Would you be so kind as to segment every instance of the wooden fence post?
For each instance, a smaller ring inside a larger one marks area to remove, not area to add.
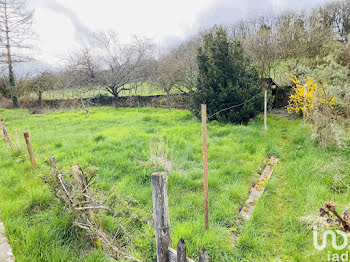
[[[186,254],[186,246],[185,242],[183,238],[180,238],[180,239],[177,245],[177,262],[186,262],[187,255]]]
[[[304,99],[303,104],[304,102],[303,111],[303,124],[305,124],[306,116],[306,110],[307,94],[307,85],[305,82],[304,89]]]
[[[264,90],[264,130],[267,130],[267,93],[268,87],[269,86],[265,85]]]
[[[9,143],[12,148],[13,146],[13,144],[11,138],[10,140],[10,136],[6,125],[4,119],[1,119],[1,123],[3,131],[4,138],[5,142],[8,142]]]
[[[198,258],[198,262],[209,262],[209,259],[207,251],[206,252],[205,248],[202,248],[199,253]]]
[[[56,171],[57,165],[56,161],[55,156],[51,156],[49,159],[51,164],[51,168],[54,173],[55,169]]]
[[[155,232],[156,241],[157,257],[157,262],[169,262],[169,256],[168,249],[171,245],[170,228],[170,222],[168,202],[167,185],[167,177],[166,173],[162,172],[163,173],[153,173],[151,177],[152,183],[153,212]]]
[[[26,142],[29,155],[31,163],[33,169],[35,169],[36,165],[36,162],[35,161],[33,152],[30,140],[29,132],[25,132],[24,135],[25,140]]]
[[[207,155],[207,119],[206,104],[202,104],[201,106],[202,116],[202,140],[203,160],[203,179],[204,199],[204,209],[205,227],[206,231],[209,231],[209,222],[208,213],[209,209],[208,196],[208,176]]]

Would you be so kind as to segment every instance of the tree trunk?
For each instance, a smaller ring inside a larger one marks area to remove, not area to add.
[[[14,108],[18,108],[18,101],[16,93],[15,77],[14,76],[11,52],[10,43],[9,31],[8,20],[7,5],[7,1],[4,2],[5,18],[5,27],[6,43],[7,57],[7,61],[9,73],[9,83],[11,92],[11,96],[13,105]]]
[[[265,86],[264,91],[264,130],[267,130],[267,86]]]
[[[39,91],[38,94],[38,106],[41,107],[42,107],[42,91]]]
[[[170,91],[168,91],[166,92],[167,106],[169,110],[171,109],[170,102]]]
[[[118,102],[119,98],[118,94],[114,93],[113,96],[113,105],[114,107],[118,107]]]

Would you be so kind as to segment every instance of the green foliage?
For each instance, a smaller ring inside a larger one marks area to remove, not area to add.
[[[245,55],[242,47],[239,42],[231,43],[228,41],[226,31],[221,27],[215,27],[213,30],[205,34],[202,45],[199,47],[197,55],[197,63],[199,71],[198,75],[196,88],[192,93],[192,105],[194,114],[199,117],[200,104],[207,104],[207,109],[208,115],[215,114],[215,120],[238,123],[247,123],[249,119],[255,116],[261,111],[263,106],[262,93],[262,87],[259,81],[259,76],[257,72]],[[258,96],[251,101],[235,108],[231,110],[227,110],[216,114],[215,113],[223,109],[239,104],[243,103],[251,98],[256,95]]]
[[[292,71],[284,70],[288,76],[288,73],[298,75],[303,82],[313,77],[317,83],[327,83],[327,88],[321,88],[319,94],[314,96],[314,104],[318,104],[310,115],[309,119],[312,125],[314,131],[313,138],[318,141],[323,145],[328,146],[332,144],[342,148],[346,148],[350,139],[347,130],[349,124],[350,106],[350,83],[349,79],[350,71],[348,67],[342,64],[340,59],[340,54],[336,55],[334,53],[324,57],[319,57],[312,60],[308,59],[299,62]],[[323,103],[323,100],[333,100],[331,107],[329,103]],[[303,87],[299,92],[299,96],[303,97]],[[300,109],[302,109],[302,97],[301,100]],[[336,44],[333,48],[340,47]],[[285,63],[292,63],[292,61],[288,61]]]

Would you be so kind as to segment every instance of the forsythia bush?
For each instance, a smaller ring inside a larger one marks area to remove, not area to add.
[[[286,109],[290,113],[294,112],[297,113],[303,112],[304,108],[304,100],[305,84],[306,86],[306,114],[312,126],[313,133],[312,138],[317,139],[322,146],[327,146],[333,144],[337,145],[340,148],[346,148],[349,140],[344,123],[346,122],[341,112],[339,112],[339,103],[332,94],[331,96],[326,83],[319,84],[312,78],[308,79],[305,83],[301,83],[297,77],[290,78],[295,85],[294,92],[290,97],[289,104]]]
[[[286,108],[289,113],[293,112],[297,113],[303,112],[304,108],[304,102],[305,84],[306,86],[306,104],[305,102],[306,115],[308,115],[316,110],[320,107],[327,105],[332,110],[336,101],[335,97],[330,95],[327,89],[327,82],[320,85],[312,78],[308,79],[303,85],[296,76],[295,76],[290,79],[295,85],[294,92],[290,97],[288,106]]]

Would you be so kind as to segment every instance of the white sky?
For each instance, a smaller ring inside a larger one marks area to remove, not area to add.
[[[59,64],[67,51],[73,49],[83,37],[93,31],[104,30],[114,30],[124,40],[133,35],[146,36],[153,39],[156,44],[167,46],[193,32],[199,27],[203,25],[207,26],[216,23],[224,23],[237,20],[243,15],[247,15],[253,11],[269,11],[273,8],[293,7],[304,6],[311,3],[318,3],[324,0],[98,0],[29,0],[28,6],[35,9],[35,19],[34,30],[38,35],[38,45],[40,52],[35,56],[38,60],[52,65]]]
[[[140,35],[149,37],[155,40],[156,43],[162,45],[168,37],[177,37],[182,38],[191,28],[198,14],[206,8],[211,0],[203,0],[199,1],[183,0],[172,1],[162,0],[101,0],[97,1],[87,0],[30,0],[33,2],[29,6],[35,8],[35,18],[34,31],[39,35],[39,47],[41,51],[37,58],[49,64],[56,63],[58,58],[63,56],[67,51],[75,46],[84,35],[84,30],[79,30],[79,26],[84,26],[88,30],[94,31],[101,30],[115,30],[121,38],[126,39],[133,35]],[[61,10],[56,8],[58,5],[63,6],[66,10]],[[66,14],[67,9],[72,14]],[[73,14],[76,21],[72,21]]]

